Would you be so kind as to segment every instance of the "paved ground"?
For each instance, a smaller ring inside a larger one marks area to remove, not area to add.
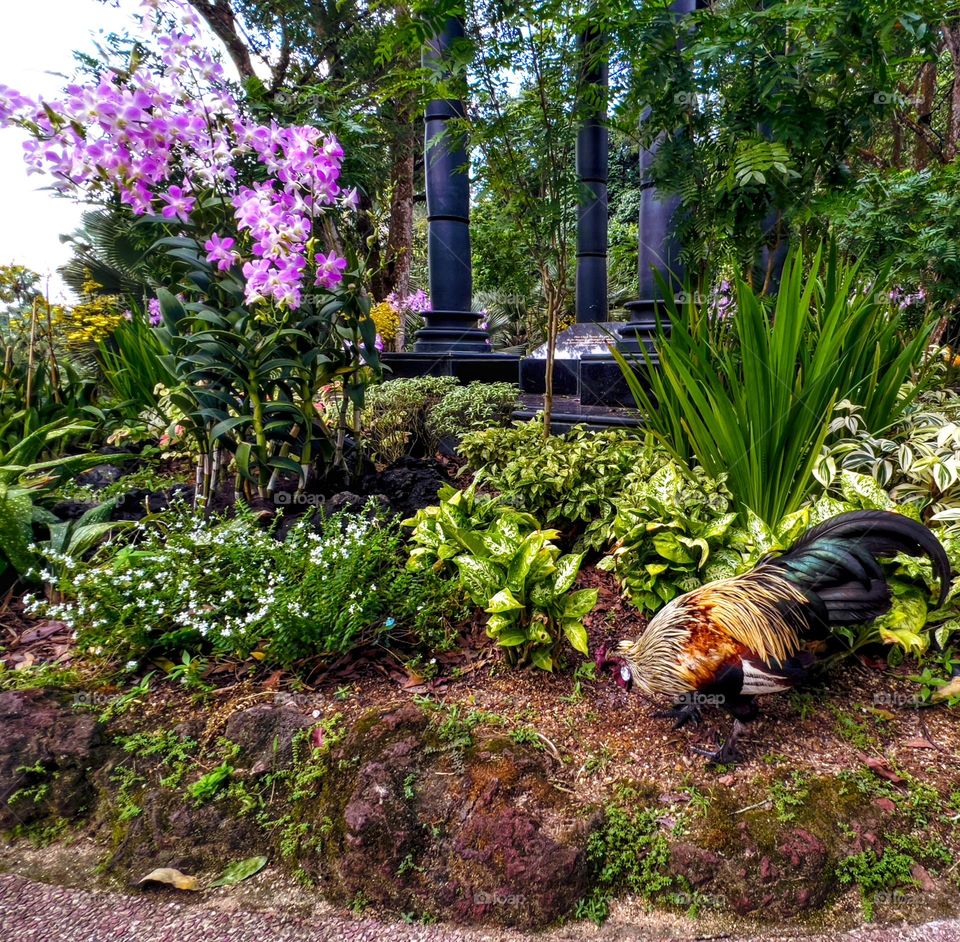
[[[547,942],[591,939],[605,942],[701,939],[734,942],[960,942],[960,921],[935,922],[916,927],[866,928],[847,933],[820,935],[772,934],[747,938],[710,931],[700,932],[692,926],[611,923],[599,929],[580,924],[529,938],[515,933],[460,930],[446,927],[393,924],[320,912],[305,916],[293,916],[271,911],[234,909],[235,900],[181,902],[165,896],[149,897],[63,887],[40,883],[6,873],[0,876],[0,938],[5,942],[517,942],[525,938]]]

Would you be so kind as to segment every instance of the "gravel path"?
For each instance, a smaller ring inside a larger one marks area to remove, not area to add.
[[[594,940],[606,942],[644,942],[707,939],[728,942],[920,942],[960,942],[960,920],[942,921],[914,927],[865,928],[846,933],[823,935],[772,934],[748,939],[669,926],[609,924],[600,929],[580,924],[540,935],[524,936],[513,932],[464,930],[441,926],[418,926],[344,917],[327,913],[298,917],[270,911],[244,911],[230,907],[232,901],[184,903],[161,897],[136,896],[95,890],[83,890],[40,883],[10,873],[0,875],[0,937],[6,942],[519,942],[524,939],[552,942],[567,940]]]

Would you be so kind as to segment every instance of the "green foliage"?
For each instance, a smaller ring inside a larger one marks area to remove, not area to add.
[[[367,449],[378,464],[389,465],[410,454],[433,455],[437,450],[440,439],[446,436],[457,438],[464,433],[508,422],[518,402],[518,387],[507,383],[473,383],[462,387],[454,377],[425,377],[391,380],[370,388],[367,392],[362,418],[362,432]]]
[[[847,886],[854,885],[859,889],[865,918],[873,921],[877,894],[886,891],[895,891],[899,888],[916,886],[917,882],[912,873],[913,867],[919,862],[949,866],[952,862],[952,855],[937,841],[927,843],[922,847],[916,841],[904,836],[894,836],[880,855],[869,849],[841,860],[837,867],[836,876],[841,885]]]
[[[630,600],[643,610],[654,611],[675,597],[715,578],[735,574],[726,571],[733,561],[737,569],[742,561],[739,556],[723,555],[713,567],[715,551],[726,545],[738,514],[730,510],[730,499],[726,490],[699,469],[689,478],[675,462],[669,462],[646,481],[640,476],[632,477],[620,497],[613,502],[616,509],[611,533],[616,542],[613,551],[598,563],[598,568],[616,573]]]
[[[163,321],[154,331],[165,352],[163,362],[178,380],[170,393],[170,405],[181,412],[180,423],[200,454],[198,503],[207,500],[224,466],[223,452],[232,456],[236,472],[235,494],[255,488],[262,499],[273,491],[280,473],[294,474],[302,491],[316,461],[321,477],[334,468],[348,477],[357,470],[346,462],[346,434],[353,430],[350,411],[362,409],[365,389],[380,369],[375,326],[369,315],[370,304],[354,272],[336,294],[313,293],[295,310],[283,308],[270,312],[249,309],[244,303],[244,282],[237,271],[218,274],[195,239],[178,237],[159,240],[155,246],[188,266],[184,282],[188,292],[202,300],[183,302],[166,289],[157,290]],[[331,409],[317,410],[321,390],[336,387]]]
[[[476,482],[460,492],[447,484],[438,493],[439,504],[421,509],[413,518],[403,521],[403,526],[414,528],[409,541],[413,546],[407,564],[408,568],[419,570],[431,569],[436,572],[452,571],[452,560],[461,553],[479,547],[475,534],[490,528],[504,512],[501,501],[477,497]],[[534,517],[513,511],[509,515],[518,532],[528,533],[538,525]]]
[[[224,763],[202,776],[187,787],[186,792],[198,807],[213,800],[225,789],[231,778],[234,770],[228,763]]]
[[[836,415],[829,428],[835,439],[824,449],[815,471],[818,481],[833,492],[842,484],[843,472],[854,472],[874,478],[877,487],[889,492],[890,500],[905,506],[904,512],[919,514],[923,519],[950,523],[960,520],[960,396],[948,389],[921,392],[895,424],[885,429],[882,435],[871,434],[860,407],[847,401],[838,404]]]
[[[879,300],[880,288],[866,294],[857,287],[858,266],[844,264],[831,249],[825,260],[818,250],[807,272],[802,252],[795,251],[787,263],[771,317],[760,296],[743,280],[736,281],[735,344],[718,341],[711,322],[709,302],[699,309],[693,296],[682,309],[671,297],[664,303],[673,330],[658,333],[659,368],[653,367],[647,354],[641,370],[649,384],[649,392],[636,371],[615,351],[632,391],[652,430],[678,458],[688,460],[692,455],[712,477],[726,476],[726,484],[741,509],[750,509],[771,526],[798,508],[816,484],[813,474],[836,402],[845,397],[863,402],[865,422],[871,429],[887,426],[910,402],[899,395],[900,389],[920,361],[932,324],[906,341],[900,334],[899,315]]]
[[[651,470],[664,455],[658,453],[649,437],[639,438],[624,431],[593,432],[580,425],[564,435],[551,436],[544,440],[540,421],[533,421],[502,428],[470,433],[461,440],[458,451],[471,469],[482,471],[482,477],[519,508],[549,522],[589,522],[608,516],[628,474]],[[586,545],[597,547],[603,541],[589,530]]]
[[[111,545],[110,554],[75,568],[59,585],[67,601],[57,604],[33,601],[33,610],[67,621],[78,633],[80,647],[119,661],[139,658],[150,651],[178,656],[201,654],[248,656],[254,652],[266,661],[288,666],[301,658],[339,653],[370,640],[440,648],[449,643],[450,621],[458,614],[456,582],[428,573],[416,573],[403,568],[402,537],[396,523],[343,515],[320,519],[315,530],[310,519],[302,519],[282,543],[260,528],[252,514],[241,513],[232,518],[198,518],[182,510],[162,528],[152,526],[127,545]]]
[[[939,6],[908,3],[861,4],[855,0],[757,3],[735,0],[721,4],[709,4],[681,19],[663,4],[638,4],[614,11],[605,27],[619,50],[632,50],[620,87],[612,91],[620,126],[635,127],[642,112],[641,145],[659,144],[655,160],[648,172],[660,191],[681,197],[682,204],[675,216],[683,260],[701,289],[714,280],[719,268],[730,267],[745,278],[753,274],[762,247],[789,239],[794,242],[821,229],[823,217],[811,210],[819,196],[843,193],[874,151],[888,152],[889,126],[910,110],[899,90],[915,87],[918,63],[933,55],[942,18]],[[888,240],[897,243],[905,227],[912,229],[913,203],[905,198],[878,228],[885,227]],[[910,141],[918,114],[897,128]],[[923,209],[915,224],[920,245],[927,222]],[[754,276],[759,290],[772,273],[765,267]],[[831,215],[839,219],[846,204]]]
[[[92,425],[65,418],[37,429],[0,454],[0,573],[10,565],[22,578],[30,578],[39,559],[33,530],[45,528],[50,532],[47,546],[61,558],[69,554],[81,556],[112,528],[106,521],[113,506],[107,505],[91,509],[80,520],[63,523],[39,503],[76,474],[103,462],[100,454],[79,454],[53,458],[47,457],[59,444],[89,431]]]
[[[458,386],[456,378],[446,376],[436,377],[426,376],[413,378],[392,380],[368,388],[361,419],[364,441],[374,461],[384,465],[392,464],[414,451],[421,449],[430,456],[436,452],[437,439],[428,426],[427,420],[431,410]]]
[[[809,795],[809,789],[806,777],[803,773],[794,770],[786,780],[774,782],[771,788],[772,805],[778,821],[782,823],[789,823],[796,819],[798,809],[803,807]]]
[[[832,228],[843,246],[862,259],[867,270],[893,269],[905,290],[920,288],[925,292],[924,302],[939,316],[957,315],[960,289],[960,165],[953,160],[942,166],[934,164],[922,170],[866,172],[854,187],[831,196],[817,207],[818,211],[829,218]],[[951,333],[955,339],[955,325]]]
[[[506,426],[519,403],[518,387],[511,383],[486,383],[474,382],[467,385],[454,388],[429,412],[426,424],[430,439],[436,441],[446,437],[457,439],[467,433],[495,426]]]
[[[160,388],[170,389],[176,385],[177,378],[168,361],[164,359],[164,349],[157,334],[139,312],[129,321],[123,321],[108,339],[97,344],[97,358],[103,380],[117,401],[117,409],[127,418],[137,418],[146,412],[158,425],[167,426],[173,417],[166,414]]]
[[[648,900],[670,888],[676,880],[669,871],[669,844],[660,829],[656,809],[638,809],[634,800],[637,796],[629,791],[620,802],[613,803],[604,808],[604,823],[590,834],[587,847],[587,855],[592,887],[590,893],[578,905],[576,913],[577,918],[588,918],[600,924],[609,915],[609,901],[615,892],[631,892]]]
[[[462,587],[476,605],[488,612],[487,634],[505,649],[508,662],[515,665],[531,664],[552,671],[563,635],[578,652],[587,655],[587,635],[582,619],[596,605],[597,589],[571,591],[582,561],[582,554],[563,555],[552,541],[558,534],[553,530],[541,530],[535,519],[493,500],[482,504],[476,501],[474,484],[465,491],[441,490],[440,505],[424,509],[403,525],[413,527],[410,567],[419,570],[456,565]]]

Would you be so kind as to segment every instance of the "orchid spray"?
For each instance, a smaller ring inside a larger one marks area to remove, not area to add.
[[[49,177],[55,190],[78,199],[127,207],[129,212],[167,230],[154,246],[183,263],[184,278],[174,291],[160,289],[150,317],[177,362],[186,412],[194,416],[193,434],[200,447],[199,493],[206,498],[220,471],[224,447],[234,454],[239,491],[253,484],[267,497],[282,470],[297,472],[299,490],[306,486],[317,427],[334,443],[343,439],[314,410],[317,389],[335,379],[344,385],[344,399],[362,397],[363,379],[379,368],[375,330],[357,277],[344,284],[349,262],[332,247],[318,246],[321,214],[354,208],[357,194],[340,186],[343,150],[336,138],[315,127],[260,122],[245,114],[195,12],[182,0],[143,0],[136,18],[141,47],[151,54],[134,57],[126,67],[108,68],[89,84],[70,84],[54,100],[40,100],[0,85],[0,126],[21,128],[29,133],[23,148],[28,171]],[[177,289],[187,295],[183,304],[173,296]],[[334,449],[333,464],[344,460]]]

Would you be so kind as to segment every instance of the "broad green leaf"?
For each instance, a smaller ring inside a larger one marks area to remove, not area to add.
[[[562,627],[565,634],[573,648],[585,656],[589,654],[588,647],[588,638],[587,633],[582,621],[564,618],[562,622]]]
[[[504,647],[511,647],[520,645],[525,643],[528,639],[525,631],[518,627],[511,627],[500,632],[496,637],[498,644]]]
[[[485,609],[488,613],[501,613],[523,609],[523,604],[516,599],[510,589],[504,588],[490,598]]]
[[[502,569],[491,562],[467,555],[460,555],[453,560],[457,566],[461,583],[476,605],[485,607],[499,585],[502,585],[503,575]]]
[[[676,534],[670,531],[657,533],[653,538],[653,545],[659,555],[672,562],[680,564],[688,564],[693,563],[695,559],[688,549],[680,543]]]
[[[563,612],[563,619],[581,619],[595,607],[598,597],[598,589],[592,588],[578,591],[566,597]]]
[[[261,871],[267,864],[268,860],[267,856],[256,856],[234,863],[225,868],[223,872],[209,885],[213,888],[234,885],[253,876]]]
[[[553,661],[548,648],[537,648],[532,652],[531,657],[532,663],[539,668],[549,672],[553,671]]]
[[[531,566],[542,546],[543,540],[538,534],[534,533],[527,536],[523,541],[508,565],[507,578],[507,587],[515,592],[522,593]]]
[[[841,483],[841,491],[845,499],[856,507],[864,509],[888,509],[893,505],[889,495],[872,477],[847,470],[843,470],[840,477]]]
[[[508,630],[515,624],[517,616],[513,613],[501,614],[499,613],[491,615],[487,622],[487,635],[492,638],[498,638],[503,631]]]
[[[19,574],[23,575],[35,565],[35,557],[28,547],[32,541],[32,529],[33,503],[28,494],[21,490],[8,489],[5,484],[0,483],[0,551]]]
[[[582,563],[584,553],[566,555],[559,558],[556,563],[556,574],[554,586],[554,590],[557,595],[563,594],[574,584]]]

